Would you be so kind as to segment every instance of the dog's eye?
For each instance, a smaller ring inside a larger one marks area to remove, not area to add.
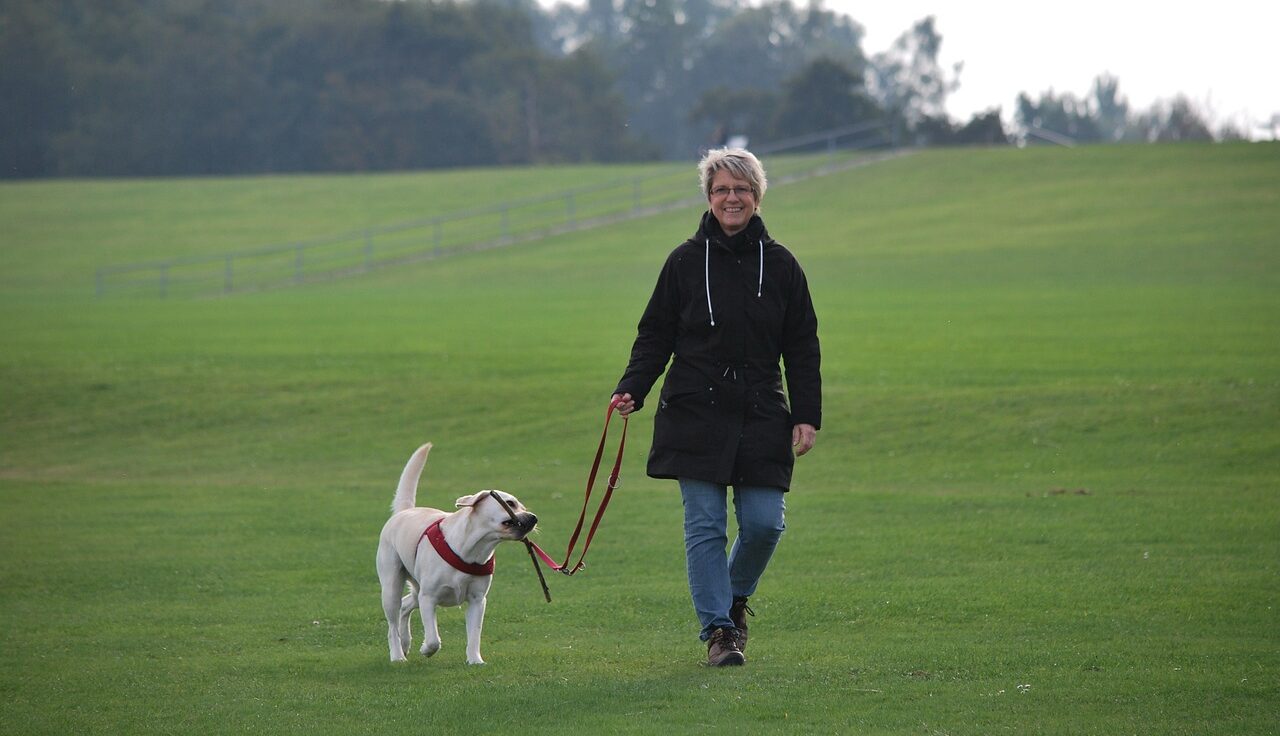
[[[514,509],[516,506],[515,502],[509,500],[505,502],[507,506]]]

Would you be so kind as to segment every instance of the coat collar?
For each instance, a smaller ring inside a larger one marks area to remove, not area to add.
[[[765,247],[771,245],[772,241],[762,219],[758,213],[753,215],[744,229],[733,236],[727,236],[710,210],[706,210],[703,215],[693,240],[699,243],[709,240],[711,243],[734,252],[753,250],[762,242]]]

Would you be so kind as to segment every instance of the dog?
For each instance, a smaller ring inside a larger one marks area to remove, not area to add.
[[[459,606],[466,602],[467,663],[484,664],[480,651],[481,633],[492,576],[493,552],[502,541],[521,541],[536,527],[537,519],[513,495],[500,491],[482,491],[456,499],[456,512],[416,506],[417,485],[432,445],[428,442],[413,452],[402,473],[391,507],[391,516],[382,529],[375,559],[388,628],[388,643],[391,662],[405,661],[411,646],[410,615],[415,608],[420,609],[425,634],[420,652],[428,658],[440,650],[441,643],[436,620],[436,606]],[[405,584],[409,584],[409,593],[404,596]]]

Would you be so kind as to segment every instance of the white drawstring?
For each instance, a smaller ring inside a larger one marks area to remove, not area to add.
[[[710,291],[709,274],[709,261],[710,243],[709,238],[705,240],[704,263],[704,279],[708,308],[710,319],[710,326],[715,327],[714,315]],[[762,297],[763,271],[763,240],[759,239],[759,269],[757,298]]]
[[[709,237],[705,242],[704,271],[704,277],[708,308],[710,319],[710,326],[715,327],[709,283]]]
[[[759,241],[760,252],[759,269],[759,277],[757,297],[760,298],[762,294],[763,270],[763,242],[761,238]]]

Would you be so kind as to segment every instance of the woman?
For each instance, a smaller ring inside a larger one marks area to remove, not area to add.
[[[694,236],[669,254],[640,322],[628,366],[613,395],[622,416],[637,411],[671,357],[654,420],[654,434],[647,470],[650,477],[678,480],[683,498],[686,553],[690,590],[711,666],[745,664],[748,603],[784,529],[784,495],[790,487],[794,458],[811,450],[821,423],[820,353],[815,314],[804,273],[790,252],[770,237],[758,212],[768,183],[757,157],[742,149],[719,149],[709,152],[699,164],[700,182],[709,205]],[[731,485],[739,534],[727,556],[727,487]],[[784,365],[790,407],[784,394],[780,359]]]

